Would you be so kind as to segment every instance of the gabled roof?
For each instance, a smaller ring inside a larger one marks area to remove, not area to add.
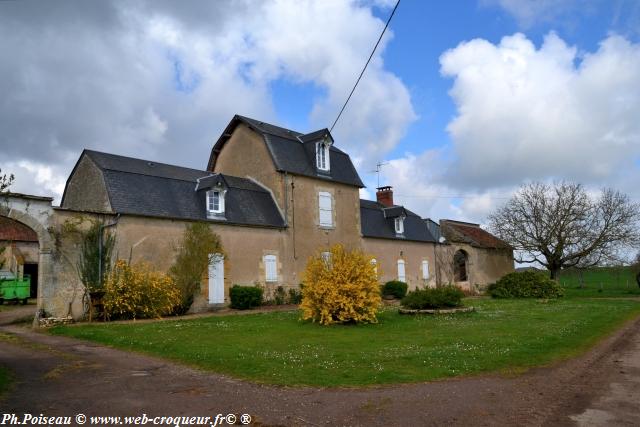
[[[513,249],[510,245],[487,231],[482,229],[479,224],[444,219],[440,221],[440,225],[442,233],[448,242],[457,243],[465,243],[475,247],[493,249]]]
[[[429,231],[427,226],[421,217],[401,206],[394,206],[398,211],[402,209],[406,216],[404,220],[404,233],[400,236],[396,234],[395,230],[394,217],[385,217],[385,210],[390,209],[377,202],[360,199],[361,224],[362,236],[367,237],[426,242],[436,242],[436,240]]]
[[[330,154],[330,172],[319,171],[315,166],[315,147],[312,140],[331,133],[325,128],[305,135],[298,132],[280,127],[239,115],[235,115],[212,149],[207,168],[210,172],[214,170],[218,155],[236,127],[242,122],[262,136],[272,157],[275,166],[278,171],[322,179],[360,187],[364,186],[349,156],[344,152],[332,145],[329,150]]]
[[[210,172],[88,150],[83,151],[102,171],[109,199],[114,212],[118,213],[191,220],[207,220],[206,211],[206,197],[204,191],[196,191],[198,179],[213,175]],[[248,179],[219,174],[228,187],[225,197],[225,205],[224,222],[233,224],[278,227],[284,227],[285,223],[270,192],[256,183]]]

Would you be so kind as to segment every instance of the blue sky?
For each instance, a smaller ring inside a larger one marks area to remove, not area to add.
[[[425,217],[449,217],[480,222],[524,181],[570,179],[594,188],[612,186],[640,199],[636,183],[640,177],[640,2],[633,0],[469,0],[452,2],[403,0],[377,53],[335,131],[336,144],[350,153],[365,183],[364,197],[373,197],[377,178],[371,172],[377,161],[387,161],[380,179],[395,188],[397,200]],[[117,1],[89,2],[65,0],[45,3],[28,1],[0,3],[0,54],[12,60],[0,63],[0,88],[7,102],[0,106],[0,147],[4,153],[0,167],[17,175],[15,191],[51,194],[59,199],[67,176],[83,147],[204,169],[208,150],[235,112],[305,132],[331,125],[394,6],[393,0],[168,1]]]

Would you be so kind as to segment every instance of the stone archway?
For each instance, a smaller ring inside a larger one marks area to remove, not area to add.
[[[44,307],[44,301],[53,279],[53,273],[54,269],[53,260],[53,253],[55,246],[55,242],[48,229],[53,212],[52,205],[52,198],[10,193],[11,194],[4,194],[0,196],[0,216],[6,217],[25,225],[31,229],[37,234],[39,246],[38,263],[38,273],[37,308],[40,309]]]
[[[467,252],[461,249],[455,252],[453,259],[454,271],[454,280],[457,282],[463,282],[468,281],[468,259],[469,257]]]

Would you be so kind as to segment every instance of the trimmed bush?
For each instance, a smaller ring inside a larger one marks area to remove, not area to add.
[[[302,301],[301,306],[303,319],[310,319],[323,325],[352,322],[377,323],[377,314],[381,301],[381,296],[375,267],[371,262],[371,257],[364,255],[360,250],[348,251],[341,245],[336,245],[331,248],[329,257],[323,258],[320,253],[309,259],[304,275],[304,286],[302,290]]]
[[[147,264],[137,264],[131,265],[122,260],[118,260],[106,280],[104,286],[105,295],[103,299],[105,312],[110,320],[120,319],[158,318],[172,313],[181,300],[180,293],[171,277],[151,270]]]
[[[384,284],[382,288],[382,292],[383,296],[392,296],[398,299],[402,299],[407,293],[408,287],[407,283],[396,280],[392,280],[394,281],[389,281]]]
[[[253,308],[262,305],[263,293],[263,289],[255,286],[245,286],[233,285],[229,292],[231,304],[231,308],[243,310]]]
[[[522,272],[514,272],[506,275],[488,287],[487,292],[494,298],[557,298],[562,296],[564,292],[560,285],[555,281],[546,276],[544,273],[532,271],[526,271]]]
[[[300,289],[290,288],[288,292],[288,303],[297,305],[301,303],[302,299],[302,285],[300,285]]]
[[[465,295],[460,288],[453,286],[443,286],[445,287],[419,289],[409,293],[402,299],[401,304],[406,308],[422,310],[423,309],[434,309],[458,307],[462,306],[462,299]]]

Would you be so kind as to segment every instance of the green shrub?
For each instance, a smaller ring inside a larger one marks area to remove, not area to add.
[[[382,288],[382,294],[385,296],[392,296],[396,298],[401,299],[407,294],[408,287],[407,283],[396,280],[392,280],[394,281],[389,281],[384,284]]]
[[[172,313],[180,300],[180,294],[171,277],[152,270],[148,264],[135,264],[131,265],[122,260],[118,260],[115,264],[105,282],[104,286],[105,294],[103,299],[105,312],[110,320],[127,319],[158,318]]]
[[[231,303],[231,308],[243,310],[253,308],[262,305],[263,289],[259,287],[251,286],[244,286],[234,285],[229,292]]]
[[[556,298],[563,296],[563,290],[559,284],[545,275],[544,273],[532,271],[525,271],[523,272],[514,272],[506,275],[488,287],[487,292],[494,298]]]
[[[283,287],[282,286],[278,286],[275,291],[274,294],[274,301],[276,305],[284,305],[287,301],[287,295]]]
[[[302,285],[300,285],[300,289],[290,288],[288,292],[288,303],[297,305],[301,303],[302,299]]]
[[[409,293],[402,299],[401,304],[405,307],[412,309],[434,309],[458,307],[462,306],[462,299],[465,295],[460,288],[453,286],[443,286],[445,287],[419,289]]]

